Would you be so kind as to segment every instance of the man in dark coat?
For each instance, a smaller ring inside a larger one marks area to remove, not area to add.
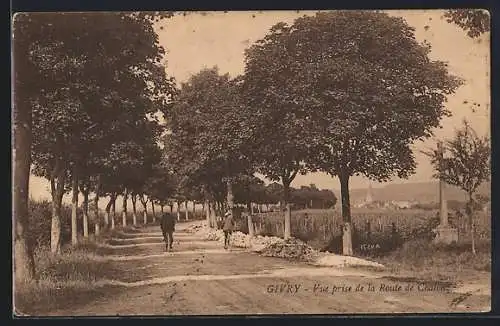
[[[227,249],[230,245],[230,238],[234,228],[234,222],[233,215],[231,211],[227,211],[224,216],[223,228],[224,236],[224,248]]]
[[[164,240],[166,244],[166,251],[170,251],[172,250],[173,238],[173,233],[175,230],[175,219],[173,215],[169,213],[164,213],[161,220],[161,224],[160,224]]]

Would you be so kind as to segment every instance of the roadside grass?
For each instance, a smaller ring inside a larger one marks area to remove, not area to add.
[[[50,248],[44,247],[37,248],[35,252],[35,259],[37,280],[16,284],[14,288],[14,305],[16,313],[22,314],[35,315],[39,312],[46,312],[79,302],[84,302],[95,296],[102,289],[96,289],[96,284],[99,280],[110,278],[111,262],[97,259],[99,252],[99,243],[104,241],[109,235],[104,235],[90,240],[80,239],[80,243],[74,247],[68,245],[64,247],[59,255],[55,255],[50,252]]]
[[[406,276],[437,281],[450,281],[455,282],[468,280],[473,277],[487,276],[491,271],[491,242],[487,241],[479,241],[476,247],[476,255],[472,255],[470,243],[464,243],[448,245],[437,245],[425,240],[414,240],[406,243],[400,248],[382,257],[370,258],[373,260],[384,265],[387,271],[396,276]]]

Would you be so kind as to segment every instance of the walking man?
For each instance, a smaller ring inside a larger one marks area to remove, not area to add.
[[[175,219],[173,215],[169,213],[164,213],[161,220],[161,228],[163,236],[163,238],[166,244],[166,251],[168,252],[172,250],[173,238],[173,233],[175,230]]]
[[[224,249],[228,249],[230,245],[230,239],[232,232],[234,228],[234,222],[233,217],[231,211],[227,211],[224,216],[223,233],[224,231]]]

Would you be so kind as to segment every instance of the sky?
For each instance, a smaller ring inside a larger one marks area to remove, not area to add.
[[[479,41],[470,39],[463,30],[441,18],[443,10],[394,10],[386,12],[390,15],[403,17],[409,25],[415,28],[415,37],[420,43],[425,40],[431,44],[430,59],[448,62],[450,73],[464,78],[465,82],[448,100],[446,106],[452,113],[452,117],[442,119],[442,129],[435,130],[435,138],[414,145],[414,151],[417,162],[416,173],[407,180],[395,179],[387,183],[372,182],[372,187],[380,187],[390,183],[421,182],[431,181],[433,172],[427,158],[419,150],[435,147],[435,139],[450,138],[463,119],[467,118],[475,130],[482,135],[490,133],[490,46],[489,33],[481,37]],[[221,73],[228,73],[234,77],[244,72],[244,50],[257,40],[263,38],[274,24],[281,22],[293,23],[294,19],[304,15],[314,15],[314,11],[273,11],[243,12],[224,12],[191,13],[185,16],[179,15],[165,21],[155,27],[159,37],[159,42],[166,50],[167,75],[174,77],[179,82],[185,81],[192,75],[204,68],[218,66]],[[291,185],[295,187],[312,183],[322,189],[341,189],[338,180],[322,173],[312,173],[305,175],[298,175]],[[35,177],[30,178],[30,195],[35,198],[49,198],[48,181]],[[362,177],[353,177],[350,181],[350,188],[367,188],[369,181]],[[464,101],[480,103],[480,107],[473,112],[469,105],[462,104]]]

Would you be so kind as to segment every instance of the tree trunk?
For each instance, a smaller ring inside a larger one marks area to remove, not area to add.
[[[177,214],[177,220],[180,221],[180,203],[179,201],[175,202],[177,203],[177,210],[176,208]]]
[[[100,220],[98,204],[99,203],[100,191],[101,186],[100,175],[97,175],[96,180],[94,202],[94,225],[95,229],[94,232],[95,236],[99,236],[100,232]]]
[[[192,213],[193,219],[196,219],[196,201],[192,200],[194,201],[192,201],[193,205]]]
[[[262,212],[261,208],[259,204],[257,204],[257,207],[258,213],[262,213]]]
[[[188,221],[189,217],[188,203],[187,199],[184,203],[185,207],[185,220]]]
[[[124,228],[127,224],[127,208],[128,192],[126,188],[125,189],[123,194],[122,209],[122,225]]]
[[[234,201],[233,186],[231,180],[227,180],[226,182],[227,190],[227,207],[229,211],[233,214],[234,214]]]
[[[290,193],[290,182],[285,181],[283,182],[284,190],[284,202],[286,209],[285,215],[284,232],[284,238],[285,240],[290,238],[291,236],[291,209],[289,201]],[[260,210],[259,208],[259,212],[260,214]]]
[[[152,215],[152,220],[154,224],[156,219],[155,210],[155,206],[153,201],[151,199]]]
[[[143,206],[143,224],[146,225],[147,223],[147,204],[148,200],[143,197],[143,195],[141,195],[140,200]]]
[[[13,171],[13,210],[14,228],[13,232],[14,236],[14,246],[13,251],[15,284],[19,284],[26,281],[29,281],[35,278],[35,265],[32,247],[28,238],[30,234],[29,215],[29,183],[31,159],[31,111],[29,105],[23,105],[23,98],[21,98],[18,90],[14,88],[14,93],[16,97],[14,111],[14,148],[12,153],[14,164]]]
[[[162,205],[164,204],[160,205],[161,213],[162,217],[164,213],[164,205]]]
[[[341,194],[343,225],[343,255],[349,256],[353,255],[352,241],[351,218],[350,204],[349,191],[349,176],[342,172],[339,176],[341,187]]]
[[[56,175],[51,179],[52,201],[51,242],[51,252],[55,254],[60,253],[61,249],[61,242],[62,224],[61,220],[62,218],[61,214],[62,200],[64,194],[65,174],[65,170],[62,168],[60,168]]]
[[[105,228],[108,228],[109,224],[110,215],[110,211],[112,204],[113,199],[112,196],[111,197],[107,205],[106,206],[105,211],[104,222]]]
[[[249,211],[247,219],[248,227],[248,235],[251,237],[253,237],[255,233],[253,225],[252,216],[253,215],[251,211],[252,211],[251,206],[252,208],[252,203],[249,202],[247,205],[247,207]]]
[[[83,232],[84,238],[88,238],[89,234],[88,229],[88,202],[89,192],[88,187],[85,187],[83,190],[83,201],[82,205],[83,217]]]
[[[111,229],[115,229],[116,210],[116,203],[117,195],[115,192],[113,195],[112,203],[112,207],[111,224]]]
[[[211,202],[210,204],[211,208],[210,213],[210,226],[211,228],[215,228],[217,227],[216,220],[216,204],[215,202]]]
[[[136,226],[137,224],[137,214],[136,205],[137,195],[135,194],[131,194],[132,205],[133,213],[132,211],[133,219],[133,225]]]
[[[206,215],[206,221],[208,226],[210,227],[210,210],[209,205],[210,205],[209,201],[205,200],[203,204],[204,210],[203,210]],[[207,208],[206,210],[204,209]]]
[[[473,207],[474,202],[473,200],[472,193],[470,193],[469,196],[469,204],[468,202],[469,207],[467,211],[469,219],[469,223],[471,232],[471,247],[473,255],[476,255],[475,238],[475,230],[474,211],[474,205]]]
[[[77,220],[78,198],[79,191],[78,182],[77,171],[76,167],[73,168],[72,179],[72,201],[71,224],[71,236],[72,244],[73,246],[77,245],[78,241],[77,232]]]
[[[170,213],[173,214],[173,204],[171,203],[170,205],[169,203]]]
[[[250,212],[249,213],[253,215],[254,213],[254,204],[252,203],[250,203]]]

